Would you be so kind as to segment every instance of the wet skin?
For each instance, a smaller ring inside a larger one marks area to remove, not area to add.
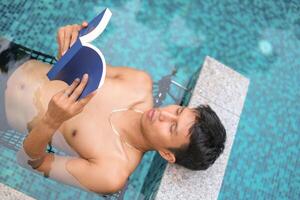
[[[161,155],[170,162],[175,162],[175,156],[166,149],[170,147],[179,147],[189,142],[188,130],[194,121],[195,116],[193,110],[175,105],[171,105],[166,107],[153,109],[152,96],[152,82],[150,77],[144,72],[125,67],[114,67],[108,66],[107,74],[105,82],[103,86],[90,101],[79,114],[64,122],[58,129],[59,134],[63,135],[67,143],[79,154],[82,159],[98,161],[108,169],[114,168],[119,179],[127,180],[128,177],[138,165],[144,153],[149,150],[158,150]],[[6,111],[7,117],[12,127],[24,132],[32,130],[48,109],[48,105],[52,97],[58,92],[67,87],[67,84],[61,81],[49,81],[46,76],[50,66],[46,64],[33,60],[31,60],[22,65],[12,74],[7,83],[7,88],[5,93]],[[112,110],[120,108],[127,108],[130,107],[145,112],[142,114],[131,111],[121,112],[113,114],[112,121],[120,134],[121,138],[112,131],[108,119]],[[40,170],[46,169],[47,161]],[[124,141],[135,147],[132,148],[125,144]]]

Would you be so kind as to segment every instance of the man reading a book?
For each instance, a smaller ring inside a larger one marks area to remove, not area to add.
[[[174,105],[158,108],[153,108],[152,85],[151,77],[146,73],[129,67],[114,67],[107,65],[106,78],[102,88],[82,99],[77,100],[88,80],[88,76],[78,77],[70,86],[61,81],[49,81],[46,75],[51,66],[34,60],[30,60],[23,64],[10,76],[5,93],[6,114],[9,124],[21,131],[28,132],[22,147],[17,156],[19,164],[27,168],[50,178],[91,191],[103,194],[117,192],[123,188],[129,177],[139,164],[144,153],[151,150],[155,150],[166,160],[170,163],[176,163],[192,170],[204,170],[211,166],[222,152],[226,138],[226,132],[220,120],[214,111],[207,105],[200,105],[196,108],[191,108]],[[60,28],[58,34],[59,55],[63,54],[76,40],[79,30],[88,24],[84,23],[80,25],[72,25]],[[66,152],[66,156],[57,155],[46,151],[47,145],[51,145]]]

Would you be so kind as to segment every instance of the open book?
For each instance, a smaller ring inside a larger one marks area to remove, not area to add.
[[[99,49],[90,43],[102,33],[106,27],[110,19],[112,14],[110,10],[107,8],[103,11],[91,21],[89,23],[87,27],[83,29],[79,32],[79,36],[76,41],[73,45],[50,70],[47,75],[50,80],[61,80],[65,82],[70,85],[76,78],[81,78],[86,72],[89,76],[89,80],[79,99],[83,98],[95,90],[103,85],[105,77],[106,71],[106,63],[103,55]]]

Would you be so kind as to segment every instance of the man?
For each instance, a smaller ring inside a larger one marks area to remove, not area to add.
[[[175,105],[159,108],[153,108],[152,91],[152,79],[144,72],[126,67],[115,67],[107,66],[107,72],[105,81],[101,89],[80,100],[76,100],[83,90],[88,80],[88,76],[80,77],[69,86],[61,81],[49,81],[46,76],[51,66],[32,60],[27,62],[16,70],[8,80],[5,94],[6,112],[9,123],[20,130],[26,128],[29,133],[25,139],[21,150],[18,154],[18,162],[22,165],[53,179],[91,191],[103,194],[116,192],[122,189],[128,178],[138,165],[144,153],[150,150],[155,150],[170,163],[176,163],[193,170],[203,170],[209,168],[223,151],[226,138],[226,133],[224,127],[215,113],[209,106],[200,106],[194,109]],[[75,42],[79,30],[88,25],[84,22],[81,26],[77,25],[68,26],[60,28],[58,33],[59,55],[63,54]],[[48,143],[49,143],[68,152],[70,156],[60,156],[45,152]]]

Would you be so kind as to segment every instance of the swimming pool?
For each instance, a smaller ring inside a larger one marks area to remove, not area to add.
[[[111,22],[100,39],[95,42],[105,56],[107,61],[113,65],[133,66],[148,71],[157,82],[160,77],[169,74],[175,67],[179,70],[175,80],[185,85],[186,81],[203,62],[205,56],[209,55],[250,78],[251,82],[233,147],[220,193],[219,199],[297,199],[300,195],[300,149],[299,145],[300,141],[300,61],[299,57],[300,37],[300,4],[297,0],[283,1],[240,1],[234,0],[214,1],[190,1],[178,0],[170,2],[164,1],[147,2],[134,0],[128,1],[94,1],[74,3],[42,0],[37,2],[17,0],[12,2],[6,1],[1,1],[0,35],[26,46],[56,56],[55,34],[58,26],[73,23],[78,23],[85,19],[90,19],[105,7],[109,7],[113,13]],[[7,184],[20,184],[18,180],[12,179]],[[47,187],[54,187],[46,182]]]

